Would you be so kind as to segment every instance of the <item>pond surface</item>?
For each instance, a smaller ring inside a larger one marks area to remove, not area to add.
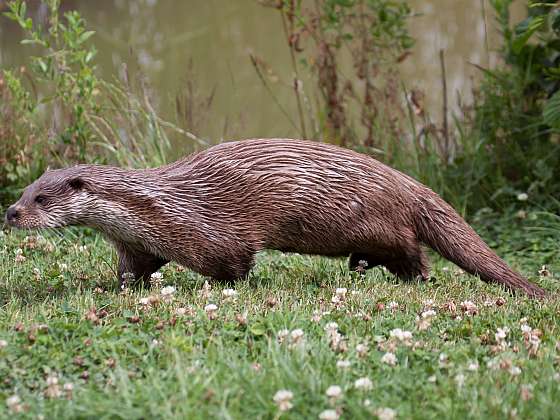
[[[283,36],[280,16],[276,10],[259,5],[255,0],[186,0],[182,1],[160,0],[65,0],[64,9],[78,9],[96,34],[92,39],[99,50],[97,60],[100,70],[106,78],[117,74],[125,61],[131,71],[139,67],[149,79],[157,94],[160,109],[173,121],[175,95],[192,80],[200,102],[214,92],[211,106],[207,111],[200,103],[194,114],[192,131],[216,141],[223,137],[297,137],[298,133],[280,111],[276,100],[294,116],[297,109],[289,83],[291,73],[289,55]],[[436,120],[441,114],[441,78],[439,51],[444,49],[450,105],[455,104],[458,94],[468,100],[472,85],[472,78],[479,72],[470,62],[486,67],[496,64],[497,56],[493,51],[497,46],[496,26],[487,0],[412,0],[408,3],[418,15],[410,20],[410,30],[416,41],[413,54],[400,66],[407,88],[418,88],[425,92],[428,109]],[[23,65],[30,52],[29,47],[20,45],[21,32],[3,16],[0,21],[0,68]],[[251,52],[265,60],[279,77],[279,82],[272,86],[276,101],[257,78],[249,57]],[[31,1],[33,17],[44,19],[47,9],[36,1]],[[515,20],[524,14],[525,2],[516,1],[512,11]],[[484,3],[486,10],[487,41],[483,9]]]

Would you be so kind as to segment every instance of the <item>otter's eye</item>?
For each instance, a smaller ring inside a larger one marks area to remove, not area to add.
[[[46,197],[42,195],[39,195],[35,197],[35,202],[42,205],[43,204],[46,202]]]

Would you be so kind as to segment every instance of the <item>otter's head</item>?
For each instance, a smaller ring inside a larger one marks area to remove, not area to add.
[[[82,175],[82,170],[78,167],[47,171],[37,180],[25,189],[20,199],[13,205],[8,208],[6,215],[6,221],[8,225],[18,228],[26,229],[43,228],[53,228],[84,223],[83,217],[88,212],[88,203],[93,204],[88,189],[88,183]]]

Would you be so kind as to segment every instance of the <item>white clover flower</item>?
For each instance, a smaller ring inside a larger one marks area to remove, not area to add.
[[[140,304],[146,306],[150,304],[150,299],[147,297],[143,297],[145,298],[140,298],[139,301]]]
[[[434,317],[436,316],[436,311],[432,309],[429,309],[421,313],[421,317],[424,319]]]
[[[172,302],[174,298],[174,294],[176,290],[175,287],[171,286],[167,286],[161,289],[161,295],[163,300],[168,303]]]
[[[340,416],[336,410],[330,409],[326,409],[328,410],[325,410],[319,414],[319,419],[322,420],[338,420]]]
[[[55,376],[49,376],[48,378],[47,376],[46,382],[47,386],[57,385],[58,383],[58,378]]]
[[[62,394],[62,393],[58,384],[58,378],[55,376],[49,376],[46,380],[47,387],[45,391],[45,396],[48,398],[59,398]]]
[[[180,307],[175,310],[176,315],[182,316],[186,315],[188,311],[187,308],[183,307]]]
[[[283,343],[290,333],[288,329],[283,329],[277,332],[277,339],[279,343]]]
[[[175,287],[171,286],[167,286],[161,289],[161,295],[165,297],[165,296],[169,296],[173,295],[176,291]]]
[[[390,331],[390,337],[398,339],[400,341],[407,341],[412,339],[412,332],[403,330],[399,328]]]
[[[474,315],[478,314],[478,309],[476,305],[471,301],[464,301],[462,302],[461,302],[460,306],[463,312],[464,312],[468,315]]]
[[[333,331],[337,331],[338,329],[338,324],[335,322],[328,322],[324,328],[324,330],[328,332]]]
[[[526,334],[531,334],[532,332],[532,328],[528,325],[526,324],[522,324],[520,328],[523,333]]]
[[[329,341],[329,345],[333,351],[346,351],[347,347],[343,336],[337,331],[335,330],[331,330],[327,332],[327,333]]]
[[[515,217],[519,219],[526,219],[527,217],[527,212],[524,210],[519,210],[515,213]]]
[[[371,380],[370,379],[366,377],[362,377],[362,378],[357,379],[354,384],[355,389],[367,390],[365,391],[370,390],[373,388],[373,384]]]
[[[402,329],[398,328],[391,330],[389,334],[390,336],[396,338],[401,339],[402,335]]]
[[[333,295],[331,299],[331,304],[332,302],[335,306],[336,305],[340,304],[343,300],[342,298],[337,295]]]
[[[377,416],[379,420],[394,420],[396,417],[396,411],[390,408],[380,408],[375,411],[375,415]]]
[[[0,339],[0,349],[1,349],[5,348],[8,344],[8,342],[7,341],[2,339],[1,341]]]
[[[473,371],[473,372],[478,370],[479,369],[479,365],[478,361],[474,361],[469,363],[467,368],[469,371]]]
[[[287,390],[281,390],[277,391],[273,398],[273,400],[276,404],[278,407],[280,411],[286,411],[290,410],[293,406],[294,405],[290,402],[293,398],[293,394],[291,391]]]
[[[207,304],[204,308],[205,311],[209,319],[212,320],[216,318],[217,316],[216,311],[217,313],[218,307],[218,306],[214,304]]]
[[[508,331],[509,333],[509,328],[505,327],[503,328],[497,328],[497,330],[495,334],[495,338],[497,342],[499,342],[504,341],[507,336]]]
[[[237,293],[237,291],[233,289],[229,288],[225,288],[227,289],[223,289],[222,294],[223,297],[227,298],[231,298],[236,297]]]
[[[237,313],[235,317],[238,324],[242,325],[246,325],[248,321],[248,311],[244,311],[243,313]]]
[[[18,405],[21,401],[20,397],[18,395],[14,395],[12,396],[7,398],[6,401],[6,405],[11,408],[12,407]]]
[[[335,292],[336,296],[337,296],[343,299],[346,297],[347,292],[347,288],[337,288]]]
[[[21,400],[19,396],[18,395],[14,395],[12,396],[7,398],[6,400],[6,404],[7,406],[12,412],[17,413],[21,413],[23,412],[25,407],[21,404]]]
[[[395,366],[397,364],[398,360],[395,354],[391,352],[388,352],[384,354],[385,355],[381,358],[381,362],[387,364],[391,366]]]
[[[163,274],[160,272],[155,272],[150,275],[151,280],[155,282],[163,280]]]
[[[292,339],[292,344],[296,344],[300,343],[304,335],[304,333],[302,329],[295,329],[290,333],[291,341]]]
[[[336,385],[332,385],[328,387],[326,391],[326,394],[329,398],[334,399],[340,398],[342,394],[342,389],[340,386]]]
[[[340,360],[336,362],[336,367],[340,369],[346,369],[350,367],[351,366],[351,362],[347,360]]]
[[[520,201],[527,201],[528,199],[528,194],[526,193],[519,193],[517,196],[517,200]]]
[[[509,370],[509,373],[513,376],[517,376],[521,374],[522,372],[521,368],[520,368],[516,366],[511,366]]]
[[[363,357],[367,354],[369,349],[367,344],[358,344],[356,347],[356,353],[359,355],[357,356]]]
[[[447,367],[449,362],[447,354],[443,353],[441,353],[438,359],[440,368],[444,368]]]
[[[207,313],[210,312],[214,312],[218,310],[218,306],[214,304],[207,304],[204,309]]]
[[[399,306],[398,302],[392,301],[387,304],[387,308],[391,310],[396,310]]]
[[[500,368],[500,364],[499,360],[496,359],[498,358],[493,358],[487,362],[487,368],[491,370],[496,370]]]
[[[72,399],[74,387],[74,384],[72,383],[65,383],[63,387],[63,389],[66,394],[66,398],[68,399]]]
[[[316,310],[314,310],[312,315],[311,320],[316,323],[317,323],[322,319],[322,315],[320,311]]]
[[[427,309],[431,309],[434,305],[434,301],[431,299],[427,299],[429,300],[425,300],[423,304],[426,310]]]

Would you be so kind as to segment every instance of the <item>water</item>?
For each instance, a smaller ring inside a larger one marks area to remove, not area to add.
[[[195,109],[192,131],[215,141],[223,137],[297,137],[298,133],[281,111],[277,102],[297,120],[294,97],[289,83],[292,72],[278,12],[260,5],[254,0],[195,0],[181,1],[159,0],[67,0],[63,2],[64,9],[78,9],[96,34],[93,39],[99,51],[97,61],[104,77],[114,77],[125,62],[130,70],[140,69],[149,79],[158,95],[159,107],[168,119],[174,120],[175,94],[185,88],[188,80],[193,80],[200,102],[215,92],[209,110],[200,104]],[[494,51],[498,40],[493,19],[487,4],[488,44],[482,10],[482,0],[413,0],[408,3],[421,14],[410,21],[411,32],[417,42],[412,55],[400,66],[407,88],[419,88],[426,93],[426,105],[435,120],[440,118],[442,98],[439,50],[445,50],[449,99],[453,112],[459,95],[468,101],[472,85],[479,72],[470,62],[487,67],[495,64],[498,58]],[[31,50],[17,43],[21,37],[20,30],[3,17],[0,21],[0,67],[7,68],[24,64]],[[264,58],[274,72],[271,84],[275,100],[258,79],[249,58],[250,52]],[[36,1],[31,1],[33,17],[44,19],[47,9]],[[516,20],[524,13],[524,2],[518,1],[512,9]]]

